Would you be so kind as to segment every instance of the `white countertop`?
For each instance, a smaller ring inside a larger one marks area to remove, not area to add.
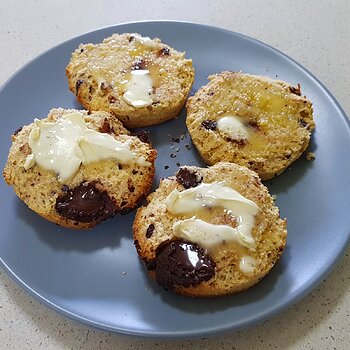
[[[258,39],[282,51],[299,62],[313,73],[329,88],[346,112],[350,116],[350,63],[350,28],[349,24],[350,2],[346,0],[330,1],[317,0],[307,1],[266,1],[238,0],[209,1],[197,0],[157,1],[65,0],[55,1],[33,0],[13,0],[0,3],[0,86],[4,83],[14,72],[31,59],[46,50],[72,37],[98,28],[129,21],[156,19],[164,19],[188,21],[223,27]],[[31,297],[17,286],[0,269],[0,349],[139,349],[171,349],[190,348],[213,349],[350,349],[350,259],[348,253],[327,279],[318,286],[312,293],[290,309],[261,324],[239,331],[219,336],[194,340],[171,341],[134,338],[98,331],[67,319],[57,314]]]

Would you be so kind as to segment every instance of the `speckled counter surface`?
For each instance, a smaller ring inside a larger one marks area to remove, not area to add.
[[[350,2],[346,0],[332,1],[254,1],[250,0],[226,1],[181,0],[175,1],[119,1],[101,0],[97,1],[67,0],[54,1],[34,0],[0,1],[0,86],[4,83],[15,71],[32,58],[55,45],[82,33],[102,27],[133,20],[164,19],[190,21],[222,27],[254,37],[279,49],[295,59],[317,76],[333,93],[349,116],[350,112],[349,78],[350,74],[350,30],[348,19],[350,12]],[[185,348],[198,349],[350,349],[350,260],[349,251],[327,279],[320,284],[310,295],[288,310],[261,324],[239,331],[215,337],[192,340],[171,341],[134,338],[98,331],[76,323],[57,314],[31,297],[11,281],[6,274],[0,271],[0,349],[181,349]]]

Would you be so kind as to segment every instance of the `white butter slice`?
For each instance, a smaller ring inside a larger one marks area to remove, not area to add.
[[[34,160],[39,166],[47,170],[54,170],[58,175],[60,180],[64,181],[72,177],[78,170],[81,164],[85,164],[108,159],[114,159],[123,164],[133,162],[142,165],[151,165],[142,157],[137,157],[130,149],[130,144],[127,142],[124,143],[116,140],[111,136],[105,133],[100,133],[87,127],[82,114],[78,113],[71,113],[53,122],[43,122],[39,120],[35,120],[35,125],[29,135],[28,143],[32,150],[32,154],[27,157],[24,167],[34,166]]]
[[[225,226],[225,237],[221,240],[235,241],[246,247],[253,249],[257,246],[252,234],[252,230],[255,224],[255,216],[260,210],[257,204],[241,195],[240,193],[230,187],[226,186],[223,182],[216,182],[211,184],[203,183],[196,187],[182,191],[173,190],[165,200],[167,210],[174,215],[182,215],[190,217],[190,221],[186,220],[179,221],[179,223],[183,222],[183,226],[176,227],[176,231],[185,234],[184,232],[194,232],[203,229],[205,230],[202,237],[202,241],[195,243],[201,243],[211,241],[211,238],[207,236],[217,236],[216,227]],[[233,228],[227,225],[212,225],[210,230],[206,230],[209,226],[203,224],[204,220],[196,221],[201,212],[206,211],[210,208],[216,208],[222,208],[230,215],[234,216],[237,222],[237,227]],[[226,238],[227,232],[231,232],[231,239]],[[190,234],[187,238],[191,241]],[[221,232],[223,232],[223,228],[220,228]]]
[[[149,70],[131,70],[131,78],[126,86],[126,90],[123,97],[128,103],[137,108],[145,107],[150,105],[154,102],[152,98],[153,82]]]
[[[258,261],[252,257],[250,256],[243,256],[240,260],[239,267],[243,274],[250,276],[254,274]]]
[[[226,242],[235,242],[249,249],[254,250],[256,243],[252,236],[245,234],[237,228],[233,228],[226,225],[219,225],[208,223],[200,219],[198,219],[192,218],[178,221],[174,223],[173,230],[176,237],[181,238],[200,245],[200,246],[210,250],[213,247]]]
[[[152,49],[157,49],[159,46],[156,42],[149,37],[143,37],[136,34],[134,34],[134,40],[142,44],[143,45],[148,47]]]
[[[217,127],[220,133],[224,136],[229,138],[233,140],[241,140],[248,139],[249,137],[249,130],[247,126],[245,125],[240,117],[228,115],[221,118],[217,120]]]

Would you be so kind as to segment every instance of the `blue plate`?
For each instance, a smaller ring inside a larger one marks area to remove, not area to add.
[[[44,117],[52,107],[80,108],[68,88],[64,70],[72,53],[80,43],[99,42],[113,33],[138,32],[144,36],[157,37],[193,59],[196,75],[193,92],[206,82],[207,75],[224,70],[232,70],[265,75],[295,84],[300,83],[304,94],[313,102],[316,127],[310,148],[316,155],[316,161],[308,162],[302,157],[280,176],[267,184],[272,194],[276,194],[282,217],[287,217],[289,234],[285,252],[270,274],[254,287],[241,294],[212,300],[190,299],[166,292],[149,280],[133,246],[131,229],[134,213],[114,218],[85,233],[61,228],[43,219],[27,208],[4,182],[0,180],[0,218],[1,222],[0,251],[1,265],[16,282],[44,303],[71,318],[101,329],[139,336],[172,338],[203,336],[248,326],[268,318],[292,305],[312,290],[331,270],[349,243],[350,211],[350,143],[348,119],[330,92],[311,74],[297,63],[280,52],[258,41],[233,32],[197,24],[161,21],[124,24],[98,30],[70,40],[46,52],[29,63],[13,76],[0,91],[1,134],[1,166],[4,166],[10,144],[10,136],[18,127],[32,122],[34,117]],[[155,183],[159,183],[159,178],[172,175],[179,165],[175,163],[203,165],[194,149],[188,150],[185,145],[191,143],[184,124],[185,111],[178,118],[157,127],[149,128],[153,142],[159,153]],[[182,136],[181,144],[172,145],[171,137]],[[175,153],[177,158],[170,158],[170,153]]]

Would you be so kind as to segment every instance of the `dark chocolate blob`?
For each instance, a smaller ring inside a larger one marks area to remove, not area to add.
[[[150,224],[147,229],[146,232],[146,238],[150,238],[153,234],[155,228],[154,224]]]
[[[78,91],[80,87],[83,83],[83,80],[80,80],[80,79],[76,81],[76,89],[75,93],[77,96],[78,92]]]
[[[197,285],[204,281],[207,281],[213,277],[215,273],[215,264],[205,252],[204,250],[197,245],[178,240],[167,242],[158,247],[156,254],[155,271],[157,283],[167,289],[171,289],[177,286],[188,287]]]
[[[176,174],[176,177],[177,181],[183,185],[185,189],[195,187],[202,182],[203,178],[198,174],[194,171],[190,171],[189,169],[185,168],[180,168]]]
[[[13,135],[16,136],[22,129],[22,127],[20,127],[16,129]]]
[[[113,216],[116,210],[116,206],[110,197],[106,193],[101,191],[96,188],[94,183],[83,182],[77,187],[66,190],[64,194],[57,198],[55,208],[60,215],[68,219],[84,222],[101,221]]]
[[[215,130],[217,126],[217,125],[216,121],[210,120],[204,120],[201,124],[205,129],[210,130]]]
[[[297,88],[293,87],[294,86],[289,86],[289,88],[290,92],[299,96],[301,96],[301,88],[299,83],[297,86]]]

